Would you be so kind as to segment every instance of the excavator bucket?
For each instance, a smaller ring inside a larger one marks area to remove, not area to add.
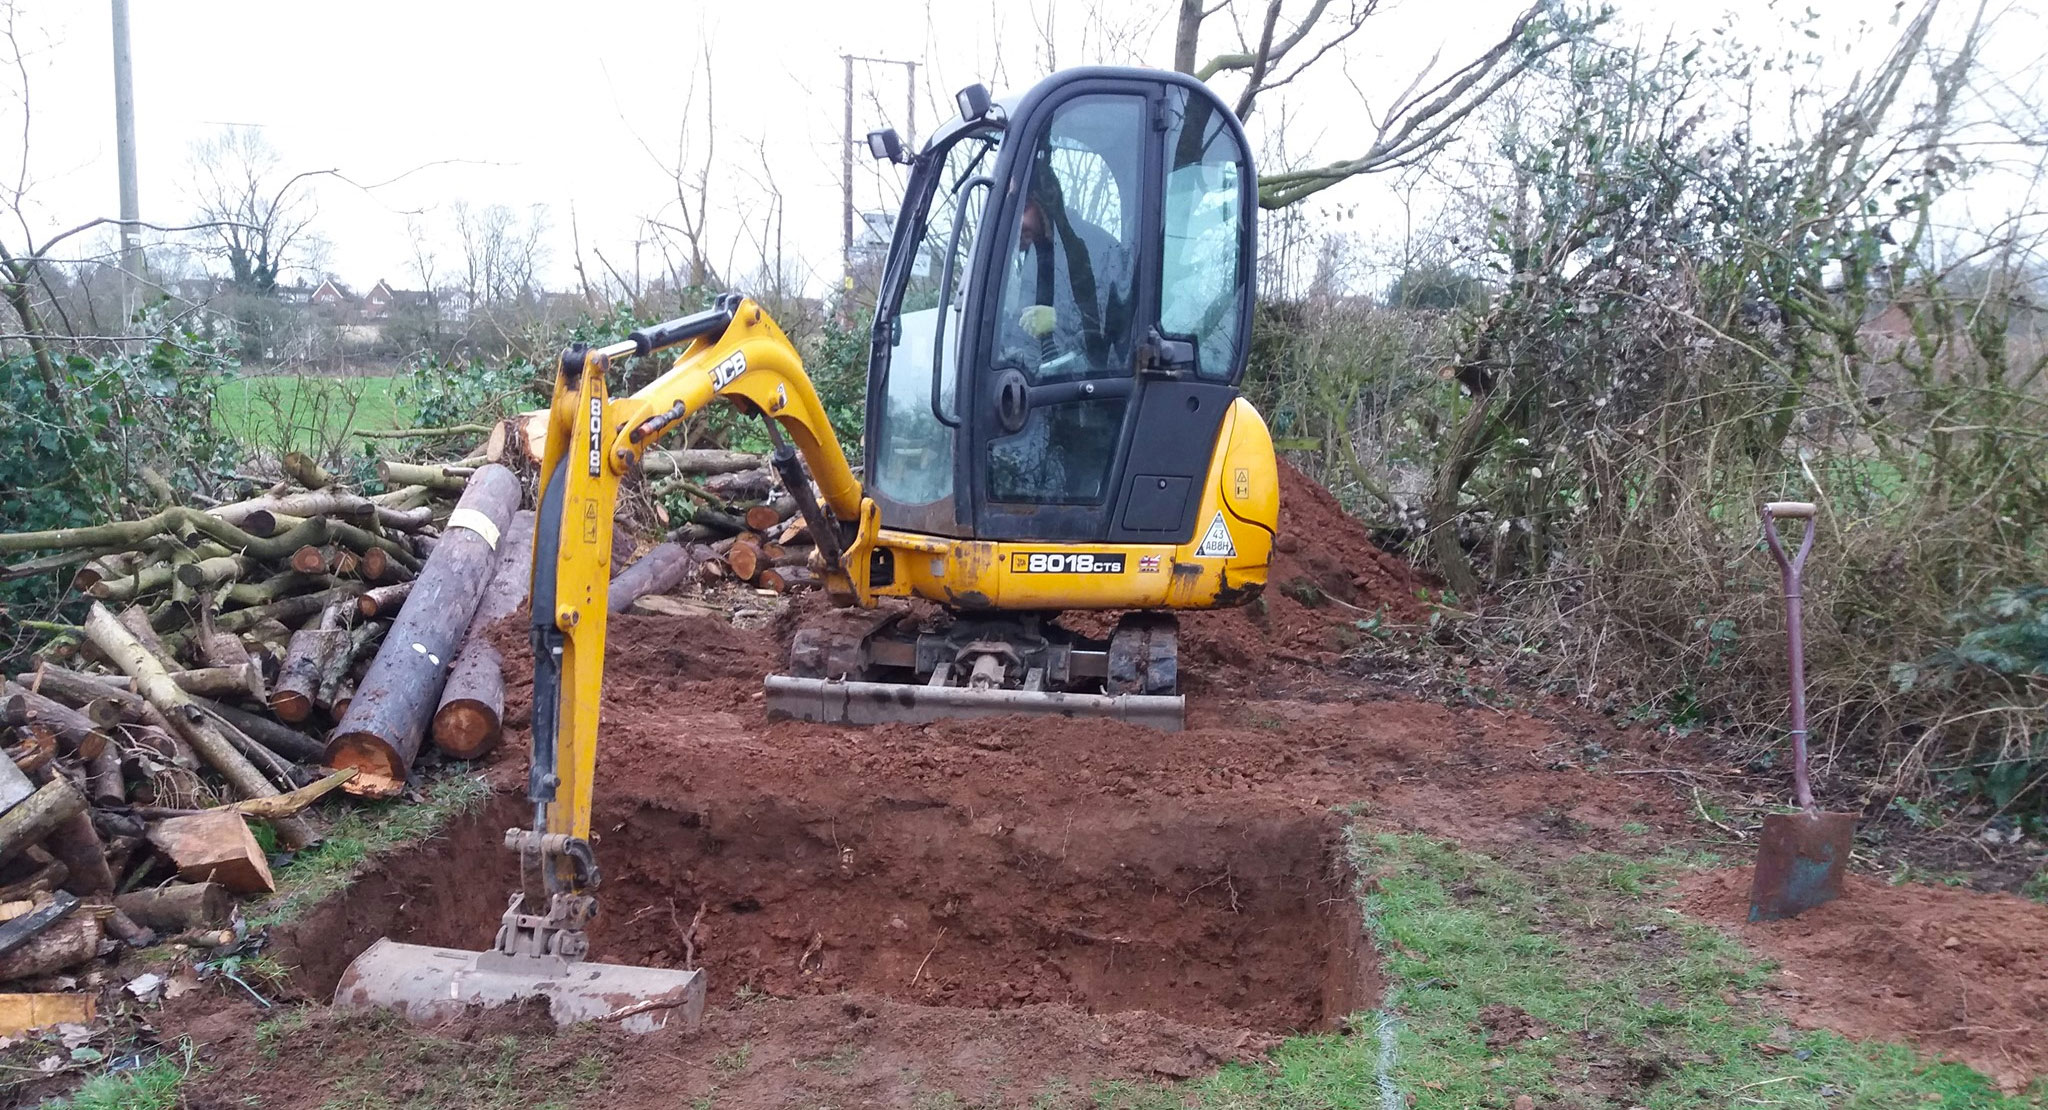
[[[1173,732],[1184,728],[1184,699],[1176,695],[1117,695],[940,686],[769,675],[764,682],[767,709],[771,714],[818,722],[860,725],[891,723],[924,723],[942,720],[1020,714],[1120,720]]]
[[[395,1010],[414,1022],[431,1022],[457,1016],[474,1006],[495,1007],[534,997],[544,998],[557,1025],[603,1020],[635,1033],[656,1032],[674,1021],[692,1029],[700,1021],[705,1000],[704,971],[623,966],[545,956],[520,956],[400,943],[383,937],[356,958],[338,983],[332,1003],[338,1008],[382,1008]]]

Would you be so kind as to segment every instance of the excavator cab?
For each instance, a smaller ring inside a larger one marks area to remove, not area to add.
[[[1241,126],[1207,86],[1177,73],[1093,67],[1054,74],[1020,98],[992,103],[977,86],[960,94],[961,115],[934,135],[915,159],[881,283],[870,354],[866,489],[888,527],[937,536],[1038,543],[1186,543],[1199,526],[1200,490],[1245,367],[1253,299],[1255,179]],[[876,133],[869,146],[880,155],[901,148],[892,133]]]

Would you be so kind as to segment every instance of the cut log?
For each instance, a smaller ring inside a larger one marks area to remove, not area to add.
[[[410,582],[415,578],[415,571],[379,547],[363,553],[359,570],[362,577],[371,581],[390,584]]]
[[[750,582],[756,578],[763,563],[758,539],[749,539],[752,533],[743,533],[725,553],[725,562],[736,578]]]
[[[26,850],[43,842],[52,831],[75,816],[84,814],[88,804],[86,799],[62,774],[54,776],[31,795],[0,814],[0,865],[8,862]]]
[[[412,582],[400,582],[369,589],[357,599],[359,616],[364,619],[392,617],[400,610],[411,591]]]
[[[317,575],[325,573],[330,564],[329,549],[323,546],[307,545],[296,550],[287,561],[291,570],[304,575]]]
[[[335,769],[355,767],[364,772],[345,787],[352,793],[368,796],[393,796],[401,791],[440,698],[454,655],[497,570],[499,545],[523,492],[516,474],[499,465],[486,465],[470,478],[447,531],[420,572],[413,591],[399,614],[329,743],[326,762]]]
[[[0,1036],[13,1037],[33,1030],[66,1024],[91,1025],[97,1017],[97,996],[89,992],[0,993]]]
[[[104,939],[99,918],[91,913],[71,913],[13,951],[0,957],[0,982],[52,974],[82,964],[99,956]]]
[[[357,661],[378,644],[388,626],[383,624],[365,623],[349,631],[341,647],[326,658],[314,699],[315,707],[334,715],[334,708]]]
[[[773,477],[770,471],[764,467],[762,469],[715,475],[705,478],[702,483],[703,487],[712,494],[728,501],[759,501],[767,498],[774,487]]]
[[[473,760],[489,752],[500,740],[503,705],[502,657],[494,646],[481,638],[463,648],[448,678],[431,726],[436,747],[456,759]]]
[[[377,477],[390,486],[417,485],[444,492],[462,492],[475,472],[468,468],[415,464],[391,461],[379,461],[376,466]]]
[[[336,478],[311,457],[301,452],[287,452],[280,460],[282,468],[294,481],[310,490],[320,490],[335,483]]]
[[[119,626],[125,630],[158,661],[168,669],[177,670],[175,657],[158,634],[151,623],[148,612],[138,606],[130,605],[120,611],[118,619]]]
[[[68,877],[63,888],[75,894],[84,895],[111,892],[114,888],[114,877],[105,859],[105,848],[87,811],[80,811],[57,825],[43,841],[43,847],[67,867]]]
[[[6,749],[4,754],[21,772],[34,778],[40,778],[43,769],[56,759],[57,751],[57,741],[55,735],[46,726],[29,725],[20,727],[17,734],[20,738],[18,743]]]
[[[89,800],[96,806],[117,806],[125,804],[127,795],[120,748],[110,742],[89,766],[88,787]]]
[[[729,611],[718,606],[688,598],[656,595],[636,599],[628,612],[664,616],[696,616],[711,617],[723,620],[729,619],[731,615]]]
[[[115,906],[139,924],[166,933],[224,925],[229,921],[235,902],[231,893],[219,883],[178,883],[116,896]]]
[[[762,504],[749,507],[744,514],[744,521],[749,529],[764,534],[778,527],[785,516],[771,505]]]
[[[230,609],[263,605],[300,594],[331,587],[337,583],[321,574],[290,570],[264,578],[261,582],[236,582],[221,590],[219,596],[222,605]]]
[[[323,590],[284,598],[269,603],[222,614],[217,622],[221,630],[237,632],[254,627],[265,620],[275,620],[289,624],[314,616],[339,600],[351,602],[367,588],[360,582],[340,582]]]
[[[666,593],[690,578],[695,564],[689,546],[680,543],[668,542],[656,546],[621,572],[609,585],[608,607],[611,612],[623,612],[638,598],[649,595]]]
[[[323,611],[317,623],[293,634],[277,681],[270,692],[268,703],[274,715],[285,723],[298,723],[309,719],[314,711],[317,694],[331,661],[342,656],[344,665],[350,633],[343,625],[344,609],[336,604]]]
[[[62,704],[58,701],[9,682],[0,683],[10,705],[19,701],[21,718],[16,724],[39,724],[48,728],[56,735],[62,751],[76,754],[81,761],[89,762],[103,750],[107,743],[107,737],[100,727],[82,711]]]
[[[134,721],[143,720],[143,707],[147,702],[131,692],[131,682],[122,677],[87,674],[52,666],[44,666],[38,671],[16,675],[15,682],[64,702],[81,707],[97,699],[112,698],[120,705],[124,719]]]
[[[189,696],[173,682],[157,661],[122,627],[102,605],[95,603],[87,616],[86,634],[118,668],[136,680],[137,691],[150,701],[203,759],[221,773],[232,789],[245,798],[267,797],[279,792]],[[281,842],[296,851],[317,839],[310,828],[293,818],[274,823]]]
[[[169,859],[183,880],[196,883],[215,882],[236,893],[268,893],[276,889],[264,852],[240,813],[212,811],[163,821],[150,830],[150,841]]]
[[[145,567],[131,575],[100,579],[82,591],[89,596],[105,600],[123,603],[169,589],[177,579],[175,567],[167,563]]]
[[[421,559],[414,554],[413,544],[405,539],[377,535],[350,524],[336,522],[330,527],[333,537],[350,551],[362,556],[373,550],[384,552],[387,563],[395,562],[408,570],[417,572]]]
[[[261,564],[247,556],[229,555],[179,565],[176,569],[178,580],[195,589],[215,589],[257,574]]]
[[[714,554],[697,563],[694,575],[700,585],[711,585],[730,577],[730,572],[721,556]]]
[[[240,730],[274,752],[300,762],[315,763],[324,759],[325,744],[316,738],[273,721],[266,717],[228,705],[201,699],[195,699],[201,708]]]
[[[778,594],[784,594],[796,589],[816,585],[816,576],[807,568],[799,566],[785,566],[765,568],[756,579],[757,585]]]

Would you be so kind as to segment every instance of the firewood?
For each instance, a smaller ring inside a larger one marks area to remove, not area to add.
[[[809,569],[799,566],[770,567],[762,571],[756,581],[758,585],[779,594],[788,593],[795,589],[816,584],[816,577]]]
[[[694,575],[700,585],[710,585],[723,580],[730,576],[730,572],[721,556],[713,554],[696,563]]]
[[[16,730],[20,740],[14,745],[6,749],[4,754],[21,772],[34,778],[39,777],[42,770],[56,759],[57,751],[56,735],[44,725],[25,725]]]
[[[319,683],[314,698],[316,707],[331,714],[355,663],[377,645],[388,626],[383,624],[364,623],[347,632],[344,642],[324,660]]]
[[[608,607],[611,612],[624,612],[634,600],[647,595],[666,593],[689,578],[694,568],[690,547],[680,543],[668,542],[655,546],[615,577],[609,585]]]
[[[372,550],[381,551],[385,557],[384,563],[395,562],[407,570],[417,572],[421,559],[413,553],[413,541],[376,534],[350,524],[334,521],[330,530],[335,539],[352,552],[365,557]]]
[[[151,623],[148,612],[131,604],[121,610],[118,617],[119,626],[127,631],[156,659],[168,669],[177,669],[175,657],[165,644]]]
[[[750,533],[743,533],[724,554],[725,563],[737,579],[750,582],[755,579],[762,565],[761,549],[757,538]]]
[[[57,736],[62,750],[67,753],[76,753],[81,760],[90,761],[103,749],[107,741],[105,734],[85,713],[10,682],[0,683],[11,709],[13,703],[19,702],[21,718],[16,724],[38,723],[48,727]]]
[[[129,573],[146,561],[145,556],[125,543],[116,548],[81,548],[59,555],[17,564],[0,573],[0,578],[22,577],[48,569],[54,569],[71,563],[52,563],[56,559],[84,554],[85,562],[76,573],[72,581],[72,589],[82,592],[103,578],[116,577]],[[51,563],[49,567],[36,567],[44,563]]]
[[[40,844],[53,830],[86,810],[88,801],[62,774],[54,776],[35,792],[0,815],[0,865],[8,862],[30,847]]]
[[[36,869],[27,876],[0,887],[0,901],[11,901],[56,892],[69,876],[66,866],[39,847],[31,847],[22,852],[22,859]]]
[[[310,718],[315,707],[316,696],[332,659],[342,655],[344,668],[349,632],[344,626],[345,609],[342,604],[334,604],[323,610],[317,622],[293,634],[277,680],[269,694],[268,703],[274,715],[285,723],[300,723]]]
[[[51,925],[32,939],[0,958],[0,982],[51,974],[82,964],[100,955],[104,939],[100,919],[91,913],[72,913]]]
[[[705,478],[702,484],[707,491],[728,501],[765,500],[773,487],[772,473],[765,466],[760,469],[715,475]]]
[[[498,547],[521,497],[519,478],[503,466],[487,465],[470,477],[449,528],[422,569],[413,591],[391,628],[329,743],[327,764],[335,768],[358,767],[364,772],[345,789],[365,796],[391,796],[401,791],[438,702],[456,651],[497,569]]]
[[[744,522],[750,530],[765,533],[778,527],[784,518],[783,514],[779,513],[776,508],[770,505],[753,505],[744,511]]]
[[[313,545],[306,545],[296,550],[287,562],[292,571],[307,575],[317,575],[325,573],[329,567],[331,548]]]
[[[98,834],[88,811],[81,810],[56,825],[43,840],[42,846],[67,867],[68,877],[63,888],[80,895],[110,892],[114,887],[114,877],[105,859],[105,847]]]
[[[317,490],[335,484],[336,478],[311,457],[299,452],[286,452],[279,461],[285,472],[295,481],[309,490]]]
[[[151,829],[150,840],[177,870],[181,878],[189,882],[215,882],[237,893],[268,893],[276,889],[264,852],[240,814],[227,811],[210,812],[165,820]]]
[[[224,925],[229,921],[235,904],[231,893],[219,883],[177,883],[120,895],[115,898],[115,906],[139,924],[165,933]]]
[[[433,491],[422,485],[406,485],[395,488],[381,494],[371,495],[369,499],[372,503],[382,508],[405,511],[428,505],[433,497]]]
[[[0,566],[0,581],[12,581],[61,570],[67,567],[91,562],[103,554],[105,550],[85,549],[75,549]]]
[[[364,579],[381,583],[392,584],[414,581],[416,570],[406,565],[381,548],[372,548],[362,554],[359,572]]]
[[[95,909],[101,911],[101,924],[107,935],[131,947],[148,947],[158,942],[155,931],[139,924],[111,903],[96,904]]]
[[[359,616],[364,619],[391,617],[399,611],[412,588],[412,582],[401,582],[369,589],[357,599]]]
[[[659,595],[638,598],[630,607],[629,612],[663,616],[705,616],[723,619],[730,618],[730,612],[724,608],[688,598]]]
[[[325,744],[316,738],[273,721],[269,718],[226,704],[195,698],[195,703],[208,712],[238,729],[274,752],[302,763],[316,763],[324,759]]]
[[[176,568],[167,562],[142,568],[132,575],[99,579],[82,591],[89,596],[105,600],[125,603],[136,598],[168,590],[176,579]]]
[[[21,551],[83,547],[138,546],[160,535],[180,535],[195,533],[207,536],[232,552],[242,552],[263,560],[280,560],[301,546],[326,541],[329,525],[326,517],[311,518],[282,535],[268,538],[256,537],[227,522],[195,509],[183,506],[166,509],[148,518],[72,529],[0,534],[0,554]]]
[[[330,573],[340,578],[352,578],[358,574],[361,561],[360,556],[344,547],[333,552],[330,559]]]
[[[413,464],[393,461],[379,461],[375,468],[379,479],[389,485],[418,485],[445,492],[462,492],[475,472],[470,468]]]
[[[137,690],[158,709],[188,744],[226,779],[231,788],[244,798],[268,797],[279,792],[190,697],[172,681],[158,662],[100,604],[94,603],[85,625],[87,635],[116,666],[136,680]],[[290,848],[298,849],[316,840],[311,829],[294,818],[275,822],[280,841]]]
[[[127,796],[120,747],[111,743],[89,764],[88,789],[89,800],[96,806],[117,806],[125,803]]]
[[[272,619],[289,623],[311,617],[338,601],[351,602],[367,588],[360,582],[339,582],[322,590],[282,598],[276,601],[224,613],[217,620],[218,627],[226,631],[239,631],[253,627],[262,621]]]

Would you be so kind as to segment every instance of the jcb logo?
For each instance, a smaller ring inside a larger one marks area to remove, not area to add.
[[[1123,572],[1126,557],[1122,553],[1106,554],[1056,552],[1018,552],[1013,555],[1012,573],[1051,573],[1114,574]]]

